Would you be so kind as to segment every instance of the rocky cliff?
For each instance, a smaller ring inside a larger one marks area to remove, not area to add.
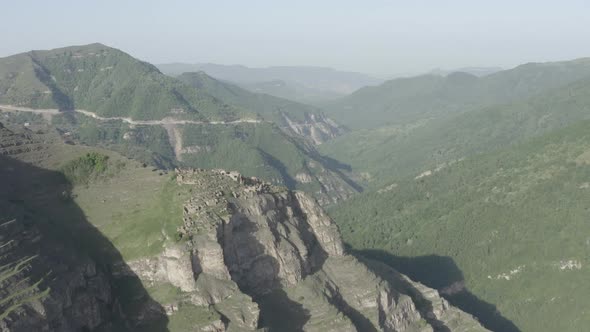
[[[281,116],[284,124],[281,128],[287,132],[304,138],[317,145],[343,134],[345,130],[332,120],[321,113],[305,113],[303,120],[296,120],[289,116],[290,115],[282,111]]]
[[[472,331],[484,330],[472,317],[452,307],[433,290],[415,283],[391,270],[389,280],[379,276],[354,257],[346,253],[337,227],[314,200],[299,192],[291,192],[251,178],[245,178],[235,172],[194,170],[177,170],[177,185],[196,188],[184,208],[184,222],[178,229],[178,242],[166,248],[160,256],[129,262],[131,269],[143,279],[155,283],[170,283],[180,288],[186,296],[164,304],[165,308],[179,308],[186,304],[213,307],[221,316],[220,322],[214,321],[205,327],[217,330],[252,330],[263,328],[280,331],[448,331],[451,325]]]

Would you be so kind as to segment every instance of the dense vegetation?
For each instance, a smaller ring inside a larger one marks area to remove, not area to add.
[[[297,141],[290,138],[278,128],[270,124],[252,125],[245,124],[228,127],[211,127],[199,125],[188,126],[184,131],[183,140],[186,146],[198,147],[198,153],[186,155],[184,163],[204,168],[221,168],[233,170],[240,170],[243,174],[272,180],[277,183],[285,185],[294,189],[300,187],[295,180],[296,173],[312,171],[306,166],[314,157],[305,151],[305,147],[298,145]],[[316,190],[320,188],[315,183]]]
[[[583,79],[562,87],[519,101],[508,104],[501,104],[455,114],[449,114],[436,119],[424,119],[413,124],[357,130],[321,146],[321,152],[351,165],[358,172],[369,173],[368,186],[378,186],[409,176],[416,176],[426,171],[435,169],[446,164],[473,154],[492,150],[549,132],[590,117],[590,79]]]
[[[585,280],[590,260],[588,253],[590,176],[590,122],[584,122],[523,144],[493,153],[468,158],[419,179],[408,178],[379,190],[363,194],[331,210],[331,214],[339,224],[344,237],[355,249],[381,249],[399,258],[389,261],[414,278],[441,289],[464,278],[467,289],[481,300],[495,304],[501,313],[524,331],[580,331],[590,324],[587,315],[580,314],[590,310],[587,295],[590,291]],[[410,263],[413,257],[418,261],[431,255],[448,256],[455,260],[463,278],[447,279],[444,274],[452,273],[435,265]],[[449,296],[461,304],[464,292]],[[474,310],[476,315],[485,314],[466,304],[466,310]],[[495,327],[493,317],[485,323]],[[441,284],[440,280],[448,280],[448,284]]]
[[[323,153],[349,164],[362,176],[369,190],[352,200],[331,209],[331,213],[339,224],[346,240],[362,254],[385,262],[416,279],[441,290],[455,303],[478,317],[491,329],[501,331],[581,331],[590,323],[579,315],[588,310],[587,289],[582,279],[588,262],[587,206],[590,171],[588,156],[590,123],[582,121],[590,119],[590,67],[587,58],[570,62],[526,65],[480,78],[460,73],[447,76],[426,76],[390,81],[379,87],[364,89],[338,102],[342,114],[333,108],[331,115],[357,129],[321,147]],[[557,321],[547,317],[563,317]]]
[[[0,72],[2,79],[0,83],[0,103],[34,107],[69,109],[77,108],[92,111],[107,117],[122,116],[137,119],[159,119],[174,114],[179,117],[187,117],[197,119],[235,120],[241,116],[237,110],[225,104],[208,94],[188,86],[177,80],[166,76],[159,72],[156,67],[136,59],[121,51],[99,44],[92,44],[83,46],[69,47],[45,51],[33,51],[0,59]]]
[[[87,184],[92,180],[106,173],[108,166],[109,168],[108,156],[94,152],[90,152],[74,160],[68,162],[61,168],[62,172],[69,181],[74,184]]]
[[[258,113],[264,116],[265,119],[278,123],[282,123],[283,119],[279,115],[280,111],[286,113],[294,119],[303,120],[305,113],[317,113],[320,111],[313,107],[288,100],[275,97],[265,94],[257,93],[253,93],[232,84],[219,81],[212,78],[203,72],[191,72],[189,73],[184,73],[178,77],[179,80],[197,89],[205,91],[216,98],[237,107],[252,113]]]

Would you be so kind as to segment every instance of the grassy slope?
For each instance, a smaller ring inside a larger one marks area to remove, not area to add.
[[[413,257],[435,255],[451,256],[462,272],[468,289],[479,298],[497,305],[500,312],[524,331],[582,331],[590,324],[590,303],[587,298],[590,288],[586,282],[590,257],[588,253],[589,216],[588,203],[590,196],[590,122],[584,122],[515,147],[467,159],[418,180],[410,179],[399,182],[397,187],[385,192],[370,192],[353,199],[330,212],[340,226],[345,240],[358,249],[383,249],[395,255]],[[446,272],[439,269],[434,275],[428,266],[406,271],[400,266],[401,270],[427,283],[433,283]],[[582,269],[559,269],[568,261],[581,262]]]
[[[62,144],[52,138],[42,156],[31,160],[23,159],[28,162],[32,162],[44,168],[61,172],[90,153],[108,157],[106,170],[91,177],[86,181],[77,181],[72,190],[73,202],[83,210],[88,222],[99,229],[119,251],[126,260],[157,254],[166,239],[173,239],[177,228],[182,222],[182,208],[184,193],[176,191],[176,186],[171,174],[167,174],[144,167],[138,162],[128,159],[114,152],[98,148]],[[49,134],[39,137],[53,137]],[[145,251],[146,242],[149,250]]]
[[[78,251],[87,252],[100,264],[108,265],[123,260],[127,261],[155,255],[162,251],[164,242],[176,242],[176,228],[182,224],[182,206],[188,198],[190,188],[177,186],[173,176],[141,165],[114,152],[98,148],[64,144],[48,127],[32,124],[33,131],[26,134],[42,143],[43,149],[37,149],[38,145],[18,145],[17,147],[29,147],[12,156],[45,169],[47,174],[53,174],[63,181],[71,174],[77,175],[75,184],[71,189],[70,200],[59,198],[51,201],[50,213],[42,217],[54,222],[57,235],[66,239],[66,243]],[[179,299],[180,290],[169,284],[152,283],[146,288],[135,278],[117,278],[113,284],[125,313],[133,313],[138,306],[139,295],[148,296],[162,304]],[[181,305],[179,311],[165,320],[169,331],[185,331],[196,326],[204,326],[220,318],[211,308]],[[91,172],[77,172],[88,158],[88,153],[92,156],[107,156],[106,162],[102,157],[101,167]],[[31,193],[32,216],[39,212],[39,208],[48,197],[42,199]],[[163,326],[155,324],[141,327],[142,331],[161,331]],[[47,292],[30,293],[35,297],[21,299],[21,304],[42,296]],[[77,210],[83,217],[83,221],[73,220],[77,217],[70,214]],[[0,269],[0,279],[9,275],[10,270]],[[112,329],[126,331],[127,328],[116,326]],[[69,238],[70,233],[75,234],[74,241]],[[79,227],[74,233],[69,227]],[[66,173],[65,177],[59,176],[62,171]],[[34,134],[39,129],[44,134]],[[48,188],[52,188],[53,184],[46,183]],[[37,183],[38,179],[34,178],[32,182]],[[2,218],[10,217],[4,214]]]

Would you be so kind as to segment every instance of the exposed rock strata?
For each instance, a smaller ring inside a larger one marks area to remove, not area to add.
[[[281,115],[286,125],[282,127],[286,132],[297,135],[309,140],[313,143],[317,145],[321,144],[326,141],[341,135],[344,131],[341,127],[332,120],[320,113],[315,114],[313,113],[306,113],[302,121],[298,121],[293,119],[287,114],[283,112]]]
[[[290,329],[312,331],[432,331],[446,328],[444,319],[449,311],[462,313],[453,321],[473,327],[473,331],[485,331],[472,317],[452,307],[433,290],[420,285],[408,292],[406,288],[397,289],[396,283],[379,276],[352,256],[346,253],[337,227],[314,200],[302,193],[288,191],[253,178],[246,178],[235,172],[194,170],[177,170],[178,185],[199,188],[184,206],[184,224],[178,229],[181,247],[168,248],[158,257],[130,263],[135,272],[146,280],[172,283],[190,296],[185,299],[195,305],[214,306],[227,320],[225,327],[252,330],[269,326],[278,329],[271,316],[281,312],[292,320]],[[428,313],[416,308],[416,298],[433,303],[434,310]],[[300,308],[307,315],[288,317],[294,308]],[[165,271],[173,260],[174,272]],[[229,311],[227,303],[234,303]],[[235,309],[241,313],[235,316]]]

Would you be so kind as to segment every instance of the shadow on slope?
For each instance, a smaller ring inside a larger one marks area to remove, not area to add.
[[[484,327],[493,331],[510,332],[520,332],[517,326],[510,320],[502,316],[495,305],[486,302],[478,298],[462,285],[464,280],[463,274],[451,257],[433,255],[414,257],[399,257],[382,250],[374,250],[368,249],[355,251],[354,254],[383,263],[393,268],[399,272],[431,288],[437,289],[445,299],[453,305],[477,318]]]
[[[120,331],[167,331],[168,319],[163,308],[149,296],[138,277],[128,268],[119,252],[100,231],[87,221],[83,212],[72,199],[70,194],[72,187],[60,172],[43,169],[5,156],[0,156],[0,221],[16,221],[20,226],[9,232],[4,226],[0,231],[0,240],[24,239],[18,246],[0,258],[14,262],[26,257],[37,257],[23,278],[31,278],[30,283],[40,280],[39,290],[49,290],[49,297],[43,300],[48,319],[25,306],[7,316],[14,323],[22,324],[29,318],[42,325],[45,320],[54,328],[59,329],[69,325],[71,329],[80,330],[100,329]],[[0,290],[10,292],[13,285],[3,284]],[[77,311],[67,307],[73,303],[80,305]],[[94,312],[99,312],[99,318],[89,316]],[[123,273],[112,273],[115,265],[118,271]],[[77,300],[82,296],[89,301]],[[89,325],[101,323],[98,327]],[[63,309],[58,303],[64,304]]]
[[[244,205],[234,203],[230,204],[233,214],[229,223],[225,226],[223,239],[224,261],[230,267],[229,271],[232,278],[243,292],[251,296],[260,306],[260,316],[259,327],[268,328],[272,331],[303,331],[313,313],[300,302],[304,299],[295,299],[285,291],[289,272],[303,278],[314,274],[322,268],[328,256],[316,236],[305,221],[306,216],[301,207],[295,203],[291,212],[280,202],[274,207],[262,213],[263,217],[251,213],[251,204],[261,204],[264,210],[264,203],[253,201]],[[375,329],[370,322],[340,297],[336,296],[328,299],[333,305],[347,315],[360,331],[374,331]],[[275,248],[279,248],[276,257],[269,254],[269,248]],[[305,246],[304,255],[295,243],[301,243]],[[289,197],[286,202],[298,202],[294,197]],[[292,229],[284,226],[288,223],[292,224]],[[331,293],[337,293],[336,289]],[[285,221],[283,225],[280,220]]]
[[[51,97],[54,102],[61,111],[68,111],[74,109],[74,103],[72,99],[59,88],[50,72],[34,57],[30,57],[36,66],[35,69],[35,73],[38,79],[49,88],[51,93]]]
[[[276,331],[279,332],[296,332],[303,331],[305,325],[311,317],[309,310],[305,309],[302,305],[290,299],[285,291],[281,289],[275,289],[269,293],[257,298],[256,301],[259,305],[261,312],[259,326],[268,328],[270,332]]]

